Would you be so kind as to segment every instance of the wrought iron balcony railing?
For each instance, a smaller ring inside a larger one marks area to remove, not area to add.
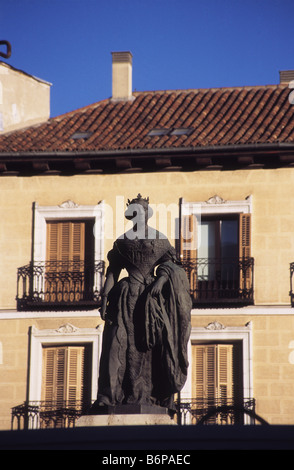
[[[217,400],[182,399],[175,402],[176,414],[174,418],[178,425],[216,424],[214,425],[255,424],[268,424],[264,420],[255,413],[255,399],[249,399],[237,400],[233,399]],[[74,427],[78,418],[90,407],[79,401],[49,402],[41,401],[39,402],[25,402],[17,407],[12,408],[11,419],[11,428],[12,430]]]
[[[223,303],[232,304],[253,304],[254,300],[254,259],[250,257],[244,258],[202,258],[183,260],[182,264],[187,273],[190,285],[191,294],[194,304],[212,304]]]
[[[48,402],[44,401],[36,402],[25,402],[22,404],[12,408],[11,419],[11,430],[33,429],[56,428],[65,428],[74,427],[77,419],[83,414],[87,407],[81,401],[74,401],[70,401]]]
[[[227,398],[225,399],[215,399],[211,400],[199,399],[187,399],[176,402],[177,416],[177,422],[181,425],[197,424],[232,425],[237,424],[241,425],[246,424],[256,424],[256,420],[262,424],[266,424],[263,419],[256,415],[255,410],[255,399],[239,399]]]
[[[41,262],[31,263],[18,269],[17,278],[17,295],[16,297],[18,310],[51,309],[73,309],[97,307],[97,303],[99,303],[103,280],[104,270],[104,261],[97,261],[89,265],[83,262],[63,261],[51,261],[49,262]]]

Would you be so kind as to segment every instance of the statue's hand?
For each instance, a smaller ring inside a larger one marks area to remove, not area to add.
[[[102,320],[105,321],[106,313],[107,301],[107,297],[105,296],[102,297],[102,302],[101,306],[99,310],[100,314]]]
[[[151,289],[151,295],[153,296],[157,296],[161,293],[163,285],[165,284],[166,280],[164,277],[159,277],[156,281]]]

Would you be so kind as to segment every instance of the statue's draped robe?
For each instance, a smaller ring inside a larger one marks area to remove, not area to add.
[[[102,405],[135,404],[163,406],[173,408],[173,395],[181,390],[186,380],[188,367],[187,346],[190,334],[190,324],[191,300],[188,281],[184,270],[176,262],[175,252],[167,239],[159,237],[158,231],[156,239],[131,240],[124,238],[117,239],[108,255],[109,263],[108,271],[117,275],[124,267],[130,276],[122,279],[114,285],[108,296],[108,303],[100,363],[97,404]],[[165,283],[161,293],[157,296],[152,296],[150,291],[157,277],[165,277]],[[156,277],[153,270],[156,266]]]

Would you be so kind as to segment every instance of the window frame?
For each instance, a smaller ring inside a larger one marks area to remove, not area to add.
[[[60,346],[81,344],[90,345],[92,349],[91,391],[90,395],[93,402],[96,398],[98,385],[99,365],[99,360],[101,353],[102,343],[103,325],[100,325],[96,328],[79,328],[69,323],[65,323],[56,329],[44,329],[40,330],[33,326],[30,329],[29,337],[30,341],[29,362],[29,378],[28,401],[31,402],[35,401],[37,402],[41,401],[42,386],[43,346]]]
[[[252,242],[251,238],[252,200],[251,194],[243,200],[225,200],[219,196],[215,195],[206,201],[192,202],[188,202],[181,198],[179,215],[180,217],[180,224],[179,255],[181,260],[189,266],[190,260],[192,262],[189,279],[191,289],[194,293],[197,286],[197,276],[195,268],[195,261],[198,260],[198,250],[201,239],[198,228],[201,223],[202,218],[239,217],[239,258],[252,258],[251,252]],[[249,278],[251,295],[249,303],[254,302],[253,294],[254,292],[254,284],[253,271],[249,271],[250,279]],[[248,267],[244,264],[244,279],[242,276],[242,283],[248,282]],[[247,226],[250,230],[246,238],[244,235]],[[240,255],[241,251],[245,254]],[[208,304],[210,302],[204,301]]]
[[[59,205],[51,206],[41,206],[36,202],[33,203],[33,216],[31,261],[32,265],[46,261],[47,251],[47,222],[54,221],[81,220],[85,221],[89,220],[93,220],[93,230],[94,246],[93,261],[104,261],[104,200],[95,205],[80,205],[70,200],[68,200]],[[96,287],[100,292],[102,288],[102,278],[98,278]]]
[[[191,331],[190,340],[188,346],[188,356],[189,364],[187,380],[181,392],[181,399],[186,399],[193,398],[192,395],[193,386],[192,381],[192,344],[213,343],[227,342],[232,343],[239,341],[241,343],[243,374],[243,398],[253,399],[253,371],[252,348],[252,322],[248,322],[245,326],[233,327],[227,327],[217,321],[213,321],[205,327],[192,327]],[[249,423],[249,418],[245,416],[245,424]]]
[[[202,215],[207,215],[217,216],[221,214],[227,215],[231,214],[246,213],[252,213],[252,195],[247,196],[244,200],[225,200],[219,196],[215,195],[216,196],[211,197],[206,201],[200,201],[188,202],[183,199],[185,198],[180,199],[181,215],[190,215],[194,214],[201,218]]]
[[[72,201],[68,200],[59,205],[51,206],[41,206],[36,202],[33,203],[33,229],[32,252],[32,262],[41,262],[46,260],[46,221],[58,221],[70,219],[94,219],[93,234],[94,232],[94,260],[104,260],[104,200],[95,205],[79,205]]]

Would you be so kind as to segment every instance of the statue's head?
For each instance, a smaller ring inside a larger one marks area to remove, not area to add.
[[[139,218],[144,215],[145,220],[149,219],[153,214],[153,210],[152,209],[149,205],[149,197],[147,198],[143,198],[140,193],[138,196],[132,200],[128,199],[127,206],[127,208],[125,212],[125,217],[129,220],[131,220],[135,218]]]

